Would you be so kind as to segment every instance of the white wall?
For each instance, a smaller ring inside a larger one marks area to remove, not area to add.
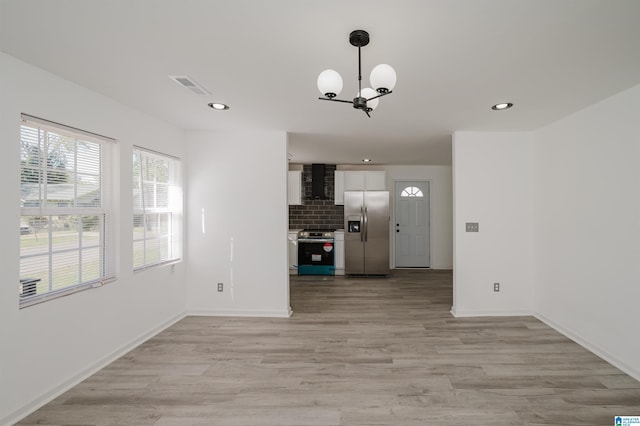
[[[11,423],[157,331],[183,316],[185,303],[184,266],[158,268],[134,275],[132,271],[131,175],[130,171],[132,144],[137,144],[181,157],[183,132],[102,96],[0,53],[0,137],[4,152],[0,176],[4,205],[0,212],[3,239],[0,266],[3,284],[0,289],[0,424]],[[116,160],[117,176],[114,215],[116,222],[117,281],[100,288],[89,290],[20,310],[18,297],[19,267],[19,132],[20,116],[22,112],[118,139]]]
[[[640,293],[640,190],[640,85],[628,90],[535,132],[534,137],[534,260],[535,308],[539,317],[640,380],[640,342],[638,328]]]
[[[285,132],[189,132],[187,136],[189,168],[188,173],[189,188],[187,196],[188,278],[187,308],[189,313],[205,315],[243,315],[284,317],[289,315],[289,283],[287,249],[288,213],[287,196],[287,140]],[[224,283],[224,292],[217,292],[217,282]],[[205,233],[202,232],[202,208],[205,216]]]
[[[453,265],[452,204],[452,166],[397,166],[389,165],[381,168],[386,171],[387,187],[391,192],[391,199],[393,205],[395,181],[412,180],[427,180],[430,184],[430,267],[434,269],[451,269]],[[395,253],[393,246],[394,241],[392,237],[391,264],[394,265]],[[391,233],[395,232],[395,227],[392,226]]]
[[[532,136],[525,133],[455,132],[453,141],[454,219],[454,305],[451,312],[457,316],[530,314],[532,307],[532,145]],[[479,222],[479,233],[465,232],[465,222]],[[500,292],[493,292],[493,285],[500,282]]]

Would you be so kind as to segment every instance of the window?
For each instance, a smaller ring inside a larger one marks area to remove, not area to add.
[[[172,262],[179,261],[181,256],[182,190],[180,184],[180,161],[176,158],[134,146],[133,157],[133,263],[135,271],[151,266]]]
[[[99,285],[114,277],[111,230],[111,197],[110,184],[112,139],[23,114],[20,129],[21,156],[20,193],[20,278],[19,291],[21,308],[27,306]]]
[[[422,192],[419,188],[411,186],[404,188],[402,192],[401,193],[401,197],[423,197],[423,193]]]

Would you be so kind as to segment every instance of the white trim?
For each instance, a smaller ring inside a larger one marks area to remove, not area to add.
[[[163,322],[149,331],[145,332],[93,363],[44,392],[19,409],[12,412],[0,420],[0,425],[11,425],[16,423],[89,377],[143,343],[176,323],[185,317],[185,313],[180,313]]]
[[[168,260],[152,264],[150,264],[136,268],[133,269],[134,274],[146,271],[146,270],[158,267],[170,266],[174,266],[177,264],[182,263],[183,259],[182,258],[178,258],[176,259]]]
[[[137,145],[133,144],[133,150],[139,150],[154,155],[159,158],[168,157],[172,159],[177,161],[181,161],[181,158],[176,156],[159,151],[147,148]]]
[[[191,309],[187,312],[187,316],[209,316],[232,317],[259,317],[282,318],[289,318],[293,313],[290,307],[285,310],[253,310],[243,309],[239,310],[227,309],[217,309],[201,308]]]
[[[435,266],[431,267],[400,267],[390,268],[393,270],[410,270],[408,271],[415,270],[421,271],[432,270],[452,270],[454,269],[450,266]]]
[[[40,295],[32,296],[28,296],[24,298],[20,297],[20,301],[19,310],[31,306],[32,306],[52,300],[70,295],[87,290],[95,289],[114,282],[118,279],[114,276],[84,283],[73,286],[65,287],[61,289],[50,291]]]
[[[455,307],[458,299],[457,265],[457,246],[456,242],[457,234],[456,230],[457,218],[456,193],[456,158],[455,154],[456,138],[456,132],[453,132],[451,136],[451,157],[452,161],[451,168],[451,181],[452,223],[452,268],[453,272],[452,277],[452,294],[453,304],[451,312],[456,317],[456,311]]]
[[[21,199],[19,205],[22,224],[24,216],[43,216],[49,219],[66,215],[82,217],[86,215],[97,216],[97,232],[99,241],[94,244],[65,249],[57,248],[52,244],[54,233],[60,231],[54,227],[46,227],[46,234],[50,237],[46,250],[33,254],[24,254],[22,239],[20,245],[19,262],[21,266],[21,279],[23,275],[22,266],[30,258],[35,259],[36,273],[32,275],[26,271],[27,277],[40,280],[46,286],[40,294],[20,298],[20,309],[100,286],[106,282],[115,279],[115,219],[112,210],[115,199],[113,187],[115,177],[114,168],[114,139],[22,113],[20,127],[20,146],[21,154],[20,171],[30,170],[43,177],[38,179],[39,183],[35,183],[38,192],[32,195],[29,190],[34,182],[20,182]],[[49,193],[57,185],[46,177],[49,164],[43,157],[49,150],[51,134],[67,136],[73,145],[72,165],[68,168],[64,166],[64,171],[76,178],[64,185],[73,193],[64,194],[65,206],[49,205]],[[53,278],[55,267],[52,261],[54,256],[61,253],[78,254],[78,259],[70,261],[69,265],[77,268],[77,283],[56,283]],[[97,249],[99,277],[87,282],[81,267],[83,254],[92,249]],[[99,205],[88,206],[78,205],[78,200],[82,197],[80,187],[87,187],[99,197]],[[95,161],[98,170],[81,170],[80,165],[83,161],[79,160],[80,147],[87,143],[95,146],[87,150],[87,160]],[[22,161],[26,141],[29,150],[36,147],[39,160],[35,165]],[[97,179],[97,184],[82,184],[77,178],[80,174]],[[81,238],[85,226],[79,226],[77,231],[69,230]],[[37,207],[24,206],[25,202],[32,202],[38,200]],[[46,277],[40,270],[46,270]],[[22,193],[27,190],[28,195]]]
[[[538,312],[534,312],[534,317],[553,329],[560,333],[617,368],[640,382],[640,370],[636,369],[614,356],[608,351],[595,344],[590,342],[575,332],[558,324],[542,314]]]
[[[475,309],[467,310],[457,310],[454,305],[451,310],[451,314],[456,318],[469,317],[497,317],[520,316],[534,316],[533,312],[529,310],[473,310]]]
[[[182,176],[182,161],[177,157],[135,145],[132,152],[133,188],[133,220],[134,225],[132,240],[135,248],[138,244],[142,243],[142,264],[136,263],[137,257],[134,249],[133,260],[134,260],[133,271],[138,272],[150,268],[167,264],[169,265],[181,262],[184,248],[184,244],[182,236],[184,207],[184,202]],[[152,215],[168,215],[168,229],[159,235],[152,237],[147,234],[147,222]],[[147,243],[155,241],[167,245],[167,257],[155,262],[148,262],[147,258],[148,252]],[[166,164],[168,171],[167,182],[159,181],[155,170],[151,176],[143,176],[148,165],[148,158]],[[152,196],[153,200],[145,200],[146,184],[155,193],[161,188],[166,188],[167,207],[157,207],[157,196]],[[136,220],[142,217],[143,228],[140,236],[136,236]],[[136,200],[136,187],[139,191],[139,200]],[[136,163],[139,167],[139,174],[135,173]]]
[[[113,138],[96,133],[84,130],[49,120],[30,115],[25,113],[21,113],[21,120],[24,122],[31,122],[36,123],[48,129],[53,130],[58,133],[61,132],[69,132],[72,134],[81,134],[86,137],[96,139],[100,142],[117,142],[117,140]]]
[[[608,351],[595,344],[590,342],[575,332],[556,323],[539,312],[523,311],[500,311],[478,310],[457,310],[454,305],[451,310],[451,314],[457,318],[470,317],[501,316],[532,316],[559,333],[570,339],[590,352],[637,380],[640,381],[640,371],[620,360]]]
[[[451,266],[433,266],[429,267],[397,267],[391,269],[400,270],[451,270],[454,268]]]

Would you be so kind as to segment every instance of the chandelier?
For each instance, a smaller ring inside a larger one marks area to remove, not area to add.
[[[369,44],[369,35],[367,31],[363,30],[355,30],[350,33],[349,40],[350,44],[358,48],[358,92],[356,97],[352,101],[337,99],[336,97],[341,91],[343,87],[343,80],[339,73],[332,69],[328,69],[320,73],[317,82],[318,88],[323,96],[318,99],[323,100],[352,104],[355,109],[361,110],[370,118],[370,112],[374,110],[378,105],[380,97],[390,94],[396,83],[396,74],[394,70],[390,65],[384,64],[377,65],[372,71],[370,75],[370,81],[372,88],[369,87],[362,89],[361,62],[361,48]]]

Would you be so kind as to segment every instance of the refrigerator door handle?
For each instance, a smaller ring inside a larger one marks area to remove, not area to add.
[[[364,209],[361,205],[360,211],[361,209],[360,224],[360,234],[361,242],[364,242],[364,228],[365,224],[364,215]]]
[[[368,241],[368,216],[367,207],[364,207],[364,240],[365,242]]]

